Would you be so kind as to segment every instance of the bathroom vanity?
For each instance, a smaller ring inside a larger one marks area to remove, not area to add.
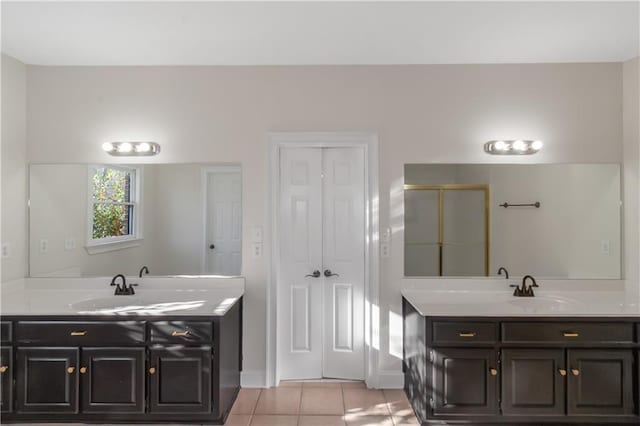
[[[185,282],[174,279],[146,279],[138,285],[135,296],[114,296],[107,280],[89,279],[84,282],[85,293],[79,293],[73,286],[83,286],[77,283],[61,287],[46,279],[27,279],[21,288],[3,288],[3,300],[1,366],[3,422],[112,423],[224,423],[239,390],[242,365],[242,311],[243,279],[198,279]]]
[[[624,291],[563,292],[549,293],[530,298],[516,298],[508,291],[434,291],[410,289],[403,291],[404,355],[405,390],[419,420],[424,424],[492,423],[565,424],[613,423],[618,424],[639,424],[638,408],[640,404],[638,361],[640,354],[640,313],[638,305],[625,296]]]

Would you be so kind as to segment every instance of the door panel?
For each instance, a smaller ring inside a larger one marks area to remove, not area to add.
[[[579,415],[632,415],[634,410],[633,393],[633,350],[617,350],[569,349],[568,354],[568,414]]]
[[[155,413],[167,412],[196,413],[211,412],[211,348],[182,348],[178,347],[165,349],[151,349],[151,367],[156,369],[150,376],[150,412]]]
[[[565,390],[566,372],[564,349],[503,349],[502,354],[502,410],[504,414],[525,415],[565,415]]]
[[[17,348],[17,369],[20,373],[17,378],[17,412],[56,413],[78,413],[78,366],[79,348]]]
[[[435,391],[433,395],[434,400],[433,409],[433,415],[469,414],[484,415],[493,415],[498,414],[498,400],[497,393],[499,376],[491,374],[491,369],[497,369],[497,353],[492,349],[446,349],[436,349],[433,367],[433,384]]]
[[[323,376],[348,379],[364,379],[364,373],[364,241],[365,237],[364,160],[364,150],[357,148],[325,148],[323,152],[323,269],[337,275],[324,276],[324,317]]]
[[[0,411],[5,413],[12,411],[13,401],[13,371],[12,348],[4,348],[0,348]]]
[[[212,171],[207,173],[207,186],[208,190],[207,199],[207,241],[205,249],[207,253],[206,259],[207,273],[211,274],[231,276],[240,275],[241,269],[242,212],[242,202],[241,171]]]
[[[309,379],[322,377],[322,277],[307,276],[322,269],[322,156],[320,148],[288,148],[280,150],[280,204],[279,208],[280,264],[278,290],[278,358],[280,379]]]
[[[144,413],[144,403],[145,387],[144,370],[145,348],[82,348],[81,374],[82,394],[82,411],[91,413],[124,412],[130,413],[135,412]]]

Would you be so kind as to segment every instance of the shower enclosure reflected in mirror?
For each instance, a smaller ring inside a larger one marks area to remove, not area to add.
[[[529,274],[552,278],[620,278],[621,262],[621,228],[620,167],[616,164],[543,164],[536,165],[460,164],[439,165],[428,164],[406,164],[405,169],[404,224],[404,272],[407,277],[428,276],[495,276],[499,267],[505,267],[514,277]]]
[[[242,188],[241,169],[239,165],[193,164],[149,164],[145,165],[125,164],[38,164],[30,166],[29,195],[30,199],[29,218],[29,260],[30,276],[109,276],[119,273],[134,275],[144,266],[148,266],[151,275],[240,275],[241,266],[242,218]]]

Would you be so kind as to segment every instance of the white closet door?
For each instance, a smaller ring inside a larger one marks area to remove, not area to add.
[[[325,148],[323,152],[324,175],[323,184],[323,209],[324,235],[323,239],[324,317],[324,359],[323,376],[332,378],[363,379],[365,374],[364,367],[364,334],[365,206],[364,193],[365,187],[364,164],[364,153],[362,149],[354,148]],[[329,276],[329,272],[338,275]]]
[[[279,210],[280,262],[278,289],[278,355],[279,372],[281,380],[294,379],[309,379],[322,377],[322,276],[316,278],[307,276],[316,271],[322,271],[322,150],[318,148],[292,148],[280,150],[280,205]]]
[[[207,226],[206,269],[208,274],[232,276],[240,275],[241,269],[242,213],[242,207],[241,172],[214,172],[207,173],[207,203],[208,221]]]

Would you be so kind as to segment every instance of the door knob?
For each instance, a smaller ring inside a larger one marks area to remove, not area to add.
[[[308,274],[304,277],[310,277],[317,278],[321,276],[321,274],[319,270],[314,270],[312,274]]]
[[[215,245],[214,244],[210,244],[209,247],[209,249],[213,250],[214,248],[215,250]]]
[[[328,278],[329,277],[335,276],[339,276],[339,274],[332,273],[331,270],[327,269],[325,269],[324,272],[324,276]]]

